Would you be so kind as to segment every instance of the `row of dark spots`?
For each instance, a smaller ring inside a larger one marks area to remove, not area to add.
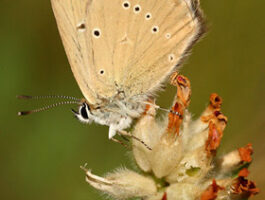
[[[128,9],[130,8],[130,4],[129,1],[125,1],[124,3],[123,1],[123,5],[124,9]],[[139,13],[141,10],[141,9],[140,5],[136,5],[135,7],[134,5],[134,11],[135,13]],[[153,26],[151,30],[152,33],[157,33],[159,31],[159,27],[157,26]],[[151,13],[146,13],[145,18],[146,20],[150,20],[152,16]]]
[[[125,9],[129,9],[130,8],[130,4],[129,1],[125,1],[124,3],[123,1],[123,8]],[[134,11],[136,14],[140,12],[141,10],[141,6],[139,5],[135,5],[134,7]],[[148,12],[145,16],[146,20],[149,20],[151,18],[151,14],[149,13]]]

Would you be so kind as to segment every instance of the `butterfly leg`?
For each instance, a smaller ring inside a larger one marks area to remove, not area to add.
[[[148,150],[152,150],[152,148],[150,147],[143,141],[137,137],[133,135],[129,132],[122,130],[118,130],[118,134],[122,136],[123,135],[124,136],[131,137],[131,138],[136,140],[145,146]]]
[[[114,139],[116,138],[111,138],[112,141],[118,143],[127,148],[129,148],[129,146],[121,141],[122,140]]]

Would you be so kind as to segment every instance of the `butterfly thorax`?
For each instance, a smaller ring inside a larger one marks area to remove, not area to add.
[[[101,105],[97,106],[90,105],[87,103],[83,103],[79,108],[79,112],[75,113],[76,117],[82,122],[87,123],[95,122],[100,124],[110,126],[110,132],[109,134],[111,138],[117,131],[125,129],[129,127],[134,119],[140,117],[144,111],[146,106],[146,100],[148,99],[147,95],[138,95],[133,97],[121,99],[116,97],[105,103]]]

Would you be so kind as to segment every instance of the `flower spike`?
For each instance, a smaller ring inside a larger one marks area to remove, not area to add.
[[[186,77],[177,73],[173,73],[171,77],[171,84],[177,88],[177,93],[173,101],[170,113],[162,118],[156,118],[156,107],[149,105],[154,105],[154,101],[147,103],[145,111],[136,123],[134,128],[131,134],[149,146],[152,150],[148,150],[145,146],[135,140],[132,140],[132,148],[134,159],[139,168],[142,173],[137,173],[127,169],[118,170],[103,177],[92,174],[90,170],[86,170],[86,181],[93,187],[115,198],[124,200],[135,197],[139,197],[143,200],[212,200],[232,199],[244,200],[258,194],[259,190],[254,182],[247,179],[248,173],[247,168],[252,161],[253,148],[251,144],[233,151],[219,158],[216,155],[221,142],[228,119],[221,111],[222,99],[217,93],[211,93],[209,100],[209,105],[198,119],[192,120],[192,116],[188,110],[191,98],[191,88],[189,79]],[[236,174],[238,178],[234,178]]]

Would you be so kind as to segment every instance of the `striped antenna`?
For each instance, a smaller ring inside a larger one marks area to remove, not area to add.
[[[52,95],[40,96],[36,96],[22,95],[18,95],[17,97],[18,99],[22,99],[26,100],[31,99],[37,100],[42,99],[66,99],[80,101],[80,99],[75,97],[60,95]]]
[[[18,112],[18,115],[21,116],[29,115],[30,114],[39,112],[51,109],[52,108],[54,108],[62,105],[69,104],[80,104],[80,101],[63,101],[65,102],[60,102],[56,103],[46,106],[45,106],[41,108],[36,109],[27,111],[24,111]]]

